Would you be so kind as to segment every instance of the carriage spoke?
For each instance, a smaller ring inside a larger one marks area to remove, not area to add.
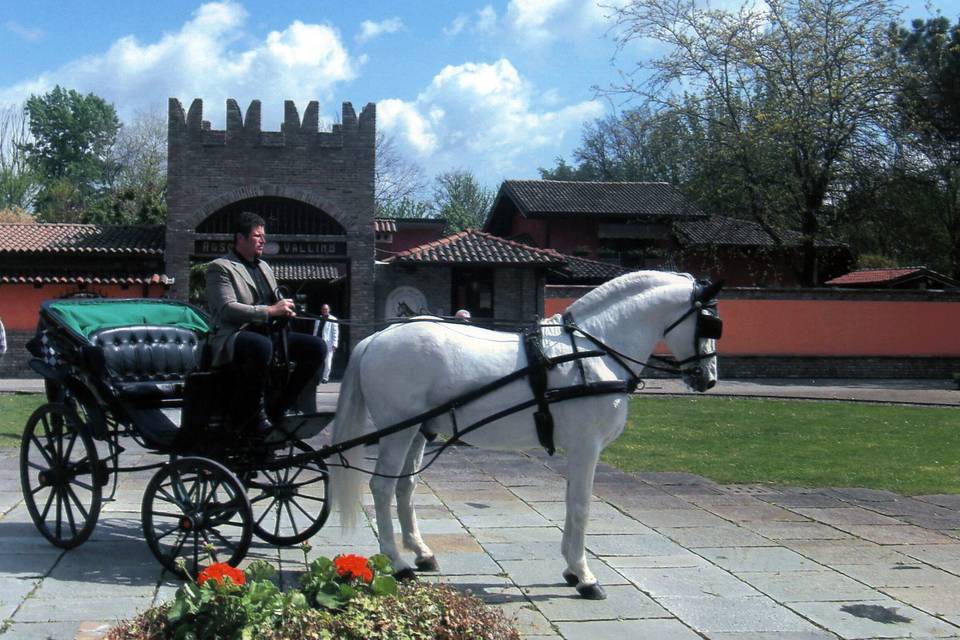
[[[179,525],[173,527],[166,532],[161,535],[156,537],[156,542],[160,542],[163,539],[167,537],[167,536],[180,530]]]
[[[222,481],[217,479],[210,489],[209,493],[200,501],[199,506],[202,509],[206,509],[209,505],[210,501],[215,497],[217,489],[222,485]]]
[[[83,519],[86,520],[89,516],[86,510],[83,506],[82,503],[73,490],[69,485],[66,485],[65,489],[68,494],[76,506]]]
[[[63,457],[63,460],[69,460],[71,455],[79,433],[77,431],[73,431],[67,447],[67,450]],[[78,464],[84,460],[82,460],[77,463]]]
[[[157,511],[150,511],[150,515],[155,516],[180,520],[179,519],[183,514],[177,514],[165,512]]]
[[[199,549],[200,551],[199,538],[198,534],[195,530],[193,533],[193,547],[194,571],[196,572],[199,567]]]
[[[77,536],[77,529],[73,512],[68,493],[68,488],[65,484],[62,489],[63,500],[69,526],[73,536]]]
[[[262,501],[273,497],[266,493],[261,493],[260,495],[250,500],[251,504]]]
[[[300,531],[297,525],[294,515],[290,506],[291,501],[289,500],[284,503],[290,522],[292,528],[295,534],[299,534]]]
[[[282,515],[282,508],[283,504],[282,501],[277,501],[276,519],[274,525],[274,536],[279,537],[280,523]]]
[[[57,539],[61,539],[62,525],[62,500],[61,491],[58,486],[55,491],[57,495],[56,502],[55,535]]]
[[[323,503],[327,502],[327,499],[309,495],[303,494],[298,494],[298,497],[303,500],[308,500]]]
[[[190,533],[179,528],[174,530],[182,532],[182,537],[178,537],[178,541],[175,541],[174,545],[169,553],[164,556],[172,562],[174,559],[180,552]]]
[[[40,516],[40,520],[45,521],[49,512],[51,505],[56,493],[54,488],[50,488],[50,492],[47,498],[45,506]]]
[[[294,506],[305,516],[312,519],[314,517],[308,512],[300,505],[298,501],[291,501],[287,504],[291,504]]]
[[[265,517],[269,514],[274,504],[278,503],[278,499],[274,496],[272,501],[260,516],[255,523],[256,526],[260,526]]]
[[[236,550],[237,546],[225,537],[216,529],[209,529],[209,532],[215,536],[221,543],[232,551]]]
[[[187,511],[186,505],[181,501],[177,499],[163,488],[161,487],[157,487],[156,494],[164,498],[168,502],[177,506],[183,511]]]
[[[77,480],[75,477],[71,482],[75,485],[89,491],[93,491],[94,487],[87,483]]]
[[[40,453],[50,467],[53,467],[55,464],[49,453],[46,450],[44,446],[37,437],[36,435],[31,435],[31,440],[35,445],[36,448]]]

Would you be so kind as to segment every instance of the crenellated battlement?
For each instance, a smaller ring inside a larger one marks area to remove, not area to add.
[[[170,97],[168,108],[168,134],[171,144],[183,143],[210,146],[233,144],[270,147],[294,145],[342,146],[345,137],[373,137],[375,130],[375,104],[369,103],[365,106],[358,117],[350,101],[342,103],[341,124],[333,124],[330,131],[319,131],[319,106],[317,101],[309,101],[301,121],[295,102],[288,100],[284,102],[284,117],[280,131],[261,131],[261,103],[258,99],[251,102],[244,117],[236,100],[228,99],[226,103],[226,128],[222,130],[212,129],[209,121],[203,119],[203,101],[195,98],[186,112],[178,99]]]

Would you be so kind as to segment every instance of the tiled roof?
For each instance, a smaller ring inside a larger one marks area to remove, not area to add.
[[[130,285],[155,284],[172,285],[176,279],[164,274],[135,275],[123,273],[94,273],[80,274],[44,273],[35,272],[31,273],[0,273],[0,284],[126,284]]]
[[[729,246],[774,247],[774,240],[760,224],[752,221],[724,216],[715,215],[705,219],[677,221],[674,225],[680,244],[685,247],[708,246]],[[780,232],[782,243],[789,246],[800,246],[803,241],[803,235],[797,231],[784,230]],[[842,243],[827,239],[815,241],[818,247],[840,247]]]
[[[565,264],[552,271],[562,279],[570,282],[591,281],[606,281],[627,273],[631,270],[615,264],[569,255],[564,255]]]
[[[649,216],[675,218],[702,217],[703,213],[670,184],[658,182],[587,182],[540,180],[507,180],[501,185],[500,196],[509,196],[526,217],[582,217],[586,215],[604,218],[634,218],[640,216]]]
[[[555,265],[563,263],[564,257],[553,250],[536,248],[471,229],[426,244],[420,245],[399,253],[384,261],[392,263],[470,264],[529,265]]]
[[[341,277],[341,273],[335,265],[314,262],[294,261],[278,261],[269,263],[277,280],[296,281],[313,281],[317,280],[328,281]]]
[[[851,272],[828,281],[824,284],[835,286],[857,286],[890,284],[896,281],[908,280],[914,277],[927,277],[948,286],[953,287],[960,285],[960,283],[947,276],[922,266],[914,267],[889,268],[881,269],[864,269]]]
[[[55,253],[59,254],[86,253],[163,255],[165,241],[165,227],[161,225],[139,226],[106,226],[85,224],[36,223],[0,223],[0,253]]]

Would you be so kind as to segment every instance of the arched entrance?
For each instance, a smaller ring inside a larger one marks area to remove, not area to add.
[[[191,287],[191,295],[196,297],[195,302],[202,302],[201,281],[202,265],[227,252],[233,243],[232,229],[238,215],[245,211],[256,213],[266,220],[267,244],[263,256],[273,269],[279,284],[292,296],[300,309],[317,316],[322,304],[329,304],[336,316],[350,317],[349,266],[346,230],[337,220],[317,206],[291,198],[278,196],[256,196],[229,203],[202,220],[194,230],[194,244],[191,260],[194,282]],[[313,321],[297,323],[298,330],[310,331],[313,325]],[[347,343],[350,334],[345,327],[341,338]]]

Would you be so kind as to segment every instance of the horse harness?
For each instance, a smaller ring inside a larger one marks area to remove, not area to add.
[[[702,354],[696,353],[700,339],[719,339],[722,334],[722,322],[716,313],[717,301],[711,298],[705,302],[698,299],[706,283],[698,282],[693,292],[690,308],[664,330],[663,337],[692,315],[697,315],[694,337],[694,355],[679,362],[653,354],[649,358],[662,362],[668,366],[655,365],[632,358],[611,347],[577,325],[569,311],[562,314],[562,325],[570,340],[572,353],[556,358],[550,358],[543,351],[540,323],[522,332],[524,347],[528,362],[528,377],[537,410],[534,414],[534,421],[539,442],[550,455],[554,454],[554,422],[550,407],[551,402],[595,395],[619,393],[632,394],[642,383],[642,379],[629,363],[672,373],[681,373],[687,370],[683,366],[695,361],[697,369],[701,361],[716,355],[716,350]],[[588,382],[583,364],[584,358],[609,355],[627,374],[626,380]],[[548,371],[560,363],[564,361],[576,361],[582,382],[578,385],[557,389],[548,389]],[[593,343],[599,349],[588,351],[580,351],[575,336],[577,332]]]

